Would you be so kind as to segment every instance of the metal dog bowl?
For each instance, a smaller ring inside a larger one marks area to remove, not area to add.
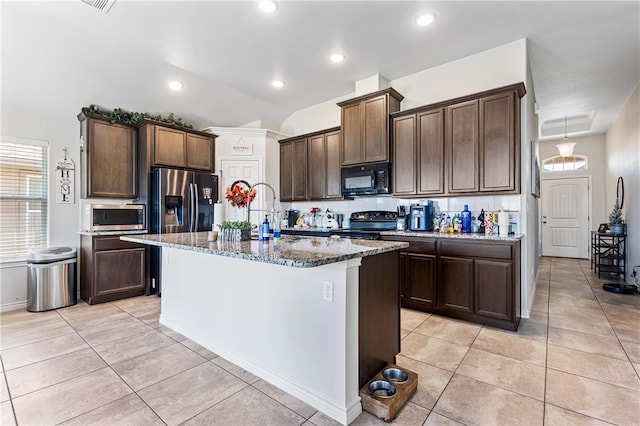
[[[387,381],[383,380],[377,380],[372,382],[369,386],[369,390],[371,394],[378,397],[387,398],[392,397],[396,394],[397,390],[395,386]]]
[[[407,381],[409,377],[406,372],[398,368],[389,368],[384,370],[382,374],[385,379],[390,382],[395,383],[403,383]]]

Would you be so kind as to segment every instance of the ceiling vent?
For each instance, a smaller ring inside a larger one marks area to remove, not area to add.
[[[595,113],[591,112],[572,116],[562,117],[541,121],[540,128],[540,137],[551,137],[555,136],[562,137],[567,133],[568,134],[590,131],[591,129]],[[565,119],[566,121],[566,129],[565,126]]]
[[[107,14],[115,2],[117,0],[81,0],[82,2],[87,4]]]

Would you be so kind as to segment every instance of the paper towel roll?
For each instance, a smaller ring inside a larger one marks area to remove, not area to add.
[[[508,235],[509,225],[509,213],[506,211],[500,211],[498,214],[499,235],[504,236]]]
[[[225,207],[223,203],[215,203],[214,206],[214,212],[213,225],[212,230],[219,231],[219,227],[217,225],[221,224],[225,219]]]

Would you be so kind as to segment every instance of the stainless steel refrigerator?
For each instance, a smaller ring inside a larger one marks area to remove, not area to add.
[[[218,176],[207,172],[196,172],[165,168],[158,168],[151,171],[149,206],[149,232],[154,233],[170,233],[211,231],[214,220],[214,205],[218,200]],[[151,246],[151,292],[160,294],[161,280],[161,251],[159,247]]]

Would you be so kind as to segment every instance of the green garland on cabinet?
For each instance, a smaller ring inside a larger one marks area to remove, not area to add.
[[[187,129],[193,129],[193,126],[186,123],[180,118],[175,118],[172,112],[167,118],[163,117],[160,115],[152,115],[145,112],[144,113],[136,112],[129,112],[117,107],[112,111],[105,110],[101,109],[94,104],[92,104],[88,107],[83,107],[82,111],[87,114],[95,114],[109,119],[111,123],[118,123],[130,125],[137,125],[140,121],[147,120],[152,120]]]

